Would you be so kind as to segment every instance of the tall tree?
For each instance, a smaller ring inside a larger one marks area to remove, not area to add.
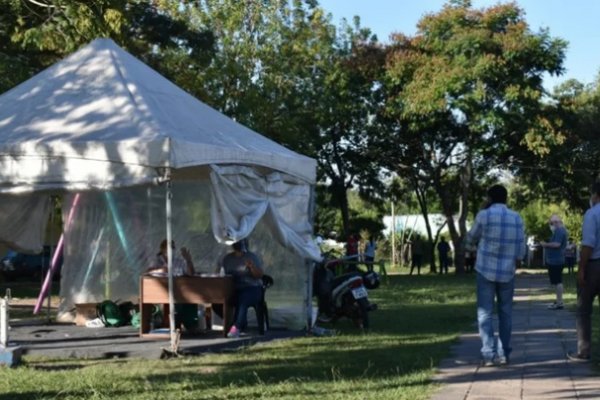
[[[185,71],[206,65],[212,54],[212,34],[208,31],[195,29],[179,11],[170,11],[179,1],[156,1],[92,0],[84,2],[73,0],[0,0],[0,94],[98,37],[109,37],[125,48],[169,77],[178,76]],[[177,64],[171,60],[183,58],[185,62]]]
[[[556,106],[555,112],[562,122],[562,128],[565,138],[563,145],[550,146],[548,153],[541,157],[532,157],[528,159],[522,159],[517,169],[518,178],[523,185],[531,189],[527,200],[536,200],[542,193],[544,200],[559,203],[566,200],[570,207],[581,212],[588,207],[589,191],[592,182],[600,177],[600,77],[595,81],[587,85],[571,79],[554,89],[553,101]]]
[[[376,200],[383,189],[378,161],[379,157],[375,150],[370,147],[369,138],[379,127],[375,122],[373,117],[381,103],[377,86],[383,71],[383,52],[368,30],[361,29],[356,19],[354,27],[348,27],[338,38],[328,59],[321,59],[318,66],[322,82],[315,94],[312,101],[317,120],[318,130],[313,140],[321,172],[330,183],[330,189],[341,211],[344,230],[348,233],[357,228],[352,226],[348,205],[347,192],[354,187],[366,198]]]
[[[435,244],[443,228],[446,224],[445,222],[434,231],[430,219],[431,213],[440,211],[435,193],[432,189],[430,182],[413,176],[396,176],[389,186],[390,197],[394,199],[402,199],[406,205],[411,204],[414,212],[420,213],[424,220],[427,237],[427,252],[429,253],[430,265],[430,272],[434,273],[438,270],[436,269]]]
[[[350,220],[347,192],[356,186],[362,194],[371,195],[381,189],[378,172],[366,140],[373,125],[371,117],[377,104],[375,86],[376,77],[382,73],[383,53],[369,31],[361,28],[357,19],[353,26],[344,25],[339,31],[330,22],[330,17],[312,0],[279,0],[263,1],[205,0],[186,4],[192,9],[198,24],[214,32],[216,43],[216,54],[210,66],[198,76],[197,94],[218,109],[260,132],[297,151],[315,157],[319,163],[319,179],[327,182],[332,200],[341,212],[344,231],[349,230]]]
[[[471,189],[476,171],[491,170],[498,164],[511,163],[505,157],[517,146],[539,153],[548,152],[548,144],[559,143],[563,138],[555,128],[556,124],[542,102],[544,93],[542,78],[544,73],[557,74],[561,72],[566,44],[563,40],[552,38],[547,30],[534,33],[528,27],[522,10],[514,4],[502,4],[482,9],[474,9],[468,0],[456,0],[449,3],[438,13],[426,15],[419,23],[415,37],[396,35],[389,49],[386,86],[387,94],[387,117],[393,119],[395,127],[387,137],[395,146],[387,145],[389,166],[399,174],[408,174],[430,182],[440,199],[456,254],[457,272],[463,272],[464,258],[463,240],[465,236]]]

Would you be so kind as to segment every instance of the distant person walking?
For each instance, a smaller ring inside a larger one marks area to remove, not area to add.
[[[417,268],[417,274],[420,275],[420,270],[422,265],[423,249],[422,241],[417,234],[411,242],[411,266],[410,275],[412,275],[415,267]]]
[[[545,249],[545,264],[547,268],[551,285],[555,286],[556,300],[547,307],[553,310],[564,309],[563,298],[563,290],[562,275],[565,262],[565,251],[567,244],[568,233],[564,227],[560,218],[555,213],[550,217],[549,224],[552,235],[548,242],[540,242],[541,246]]]
[[[507,364],[512,350],[511,344],[512,324],[512,307],[514,291],[515,270],[520,264],[525,255],[525,236],[523,222],[519,214],[506,206],[507,196],[507,191],[502,185],[493,185],[487,193],[490,206],[478,212],[471,230],[467,233],[466,248],[472,250],[477,247],[476,265],[475,269],[477,273],[477,317],[480,335],[482,342],[481,354],[484,366],[499,365]],[[499,322],[499,341],[495,338],[492,317],[495,297],[497,301],[497,311]]]
[[[450,244],[446,241],[444,237],[441,237],[439,242],[437,246],[438,253],[440,266],[440,274],[444,273],[448,273],[449,260]]]
[[[577,276],[577,306],[576,317],[577,339],[577,352],[568,352],[568,359],[585,361],[589,360],[591,355],[591,315],[595,298],[600,295],[600,182],[595,182],[592,188],[589,208],[584,215],[583,220],[579,266]]]

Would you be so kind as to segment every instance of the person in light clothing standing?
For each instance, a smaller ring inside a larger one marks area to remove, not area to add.
[[[466,249],[477,250],[475,269],[477,273],[477,316],[479,331],[482,342],[481,354],[484,366],[499,365],[507,364],[512,350],[511,344],[512,324],[512,306],[514,291],[515,271],[525,256],[526,245],[523,221],[519,214],[506,206],[507,196],[507,191],[502,185],[493,185],[487,193],[490,206],[477,214],[473,225],[466,238]],[[499,321],[499,340],[495,339],[492,318],[495,297],[497,300],[497,309]]]
[[[373,236],[370,236],[368,241],[365,245],[364,252],[364,261],[371,270],[372,268],[375,257],[375,254],[377,247],[376,241],[374,240]]]
[[[590,207],[583,216],[582,236],[580,252],[580,257],[577,275],[577,301],[576,318],[577,340],[577,351],[567,353],[568,358],[573,361],[588,361],[591,357],[591,316],[595,298],[600,295],[600,182],[596,182],[593,186],[590,201]]]
[[[564,227],[560,218],[554,213],[550,218],[549,223],[552,236],[548,242],[541,242],[541,246],[545,248],[545,261],[548,271],[550,282],[555,288],[556,296],[556,301],[549,305],[548,308],[554,310],[564,309],[563,300],[563,289],[562,276],[565,263],[565,251],[567,244],[568,232]]]

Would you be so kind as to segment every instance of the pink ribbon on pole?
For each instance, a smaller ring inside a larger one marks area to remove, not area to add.
[[[59,257],[63,250],[64,242],[64,235],[69,229],[73,220],[74,215],[81,195],[77,193],[74,198],[63,232],[60,237],[57,247],[52,259],[50,268],[47,273],[35,306],[32,314],[37,314],[40,310],[42,306],[44,300],[48,292],[53,275],[57,267]]]

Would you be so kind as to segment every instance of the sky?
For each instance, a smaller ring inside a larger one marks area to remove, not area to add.
[[[568,79],[576,79],[584,83],[590,83],[594,81],[600,69],[600,0],[520,0],[515,2],[525,11],[525,18],[533,32],[537,32],[541,28],[548,28],[551,36],[561,38],[569,42],[564,63],[565,73],[558,77],[548,76],[544,78],[544,85],[548,90]],[[416,24],[424,14],[440,11],[446,2],[442,0],[320,0],[319,3],[323,9],[332,14],[332,22],[338,26],[343,17],[350,22],[356,14],[361,18],[361,27],[369,27],[377,36],[380,41],[387,42],[391,33],[396,32],[412,35],[416,32]],[[498,1],[486,0],[472,0],[473,7],[478,8],[487,7],[498,3]]]

